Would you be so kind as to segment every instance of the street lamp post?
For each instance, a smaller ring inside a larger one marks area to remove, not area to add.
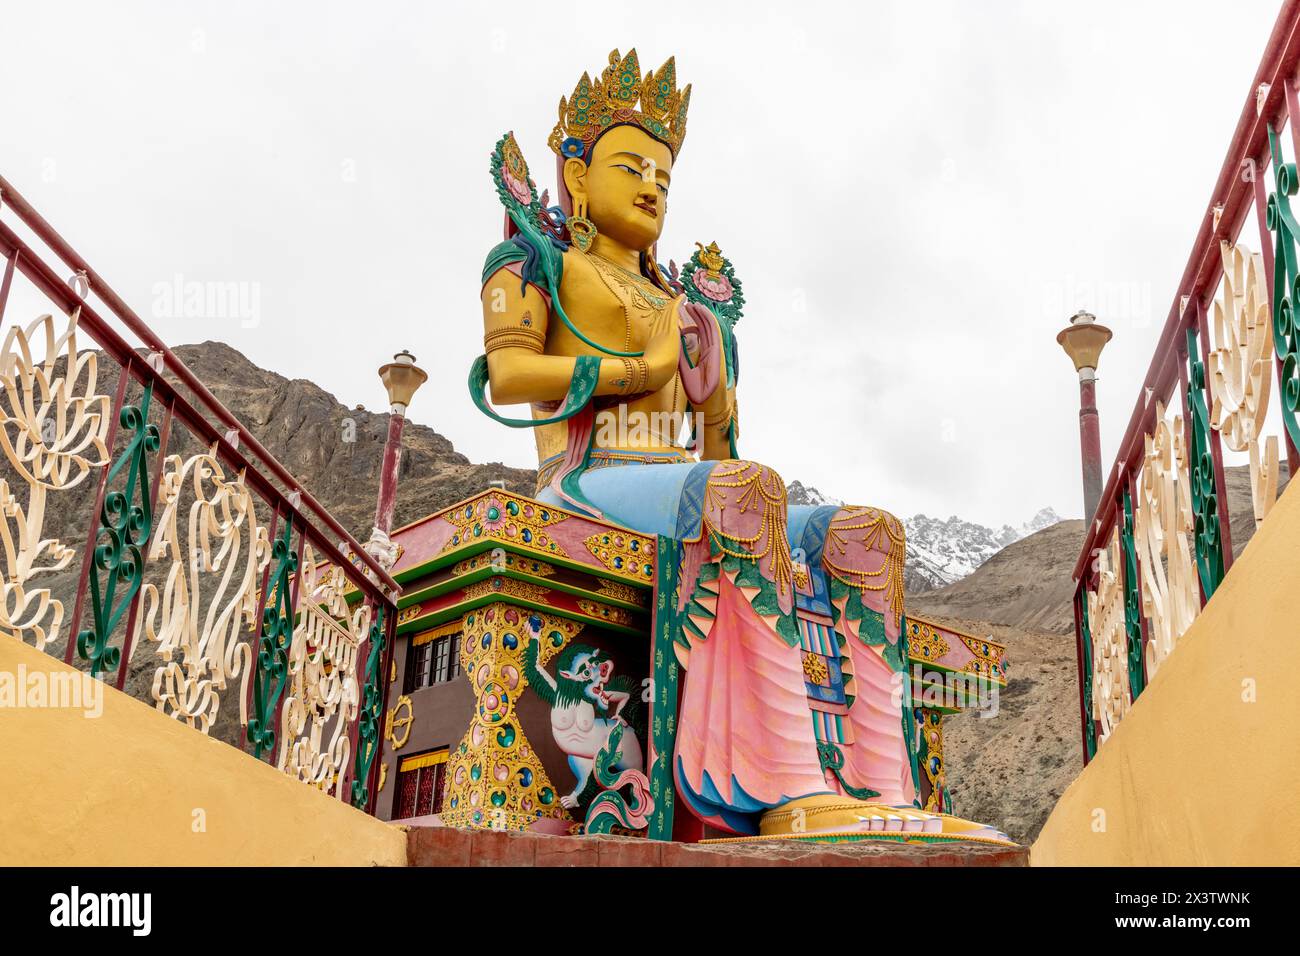
[[[1082,310],[1071,317],[1070,324],[1058,334],[1057,340],[1072,360],[1078,373],[1080,389],[1080,410],[1079,414],[1085,521],[1092,521],[1102,493],[1102,472],[1099,421],[1095,398],[1096,372],[1101,351],[1113,335],[1110,329],[1097,323],[1094,315]]]
[[[396,549],[388,537],[393,521],[401,455],[401,440],[407,409],[415,392],[428,378],[427,373],[415,365],[415,357],[405,350],[394,356],[394,361],[381,367],[379,374],[387,390],[391,412],[381,468],[379,489],[372,536],[365,549],[390,571],[396,559]]]

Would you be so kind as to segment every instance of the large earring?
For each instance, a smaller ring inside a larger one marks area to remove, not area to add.
[[[573,245],[582,253],[587,253],[597,233],[597,229],[594,223],[586,218],[586,202],[585,198],[574,197],[574,214],[566,220],[570,238]]]

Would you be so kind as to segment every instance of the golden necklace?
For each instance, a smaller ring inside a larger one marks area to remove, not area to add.
[[[617,293],[610,282],[617,284],[629,298],[635,307],[652,311],[657,311],[667,306],[668,300],[652,282],[640,274],[632,272],[607,260],[593,252],[586,257],[594,265],[603,282],[622,300],[623,296]]]

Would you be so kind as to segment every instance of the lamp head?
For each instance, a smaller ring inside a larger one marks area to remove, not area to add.
[[[1096,370],[1101,352],[1113,334],[1110,329],[1097,323],[1095,317],[1090,313],[1081,310],[1071,317],[1070,324],[1058,334],[1057,340],[1073,362],[1077,371],[1082,373],[1084,369]]]
[[[390,403],[394,410],[400,414],[404,414],[415,392],[428,378],[427,373],[415,364],[415,356],[404,350],[394,355],[394,361],[381,367],[379,373],[387,391]]]

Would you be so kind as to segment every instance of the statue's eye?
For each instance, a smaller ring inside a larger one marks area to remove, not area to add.
[[[615,168],[623,169],[627,172],[640,178],[641,172],[625,164],[617,164]]]

